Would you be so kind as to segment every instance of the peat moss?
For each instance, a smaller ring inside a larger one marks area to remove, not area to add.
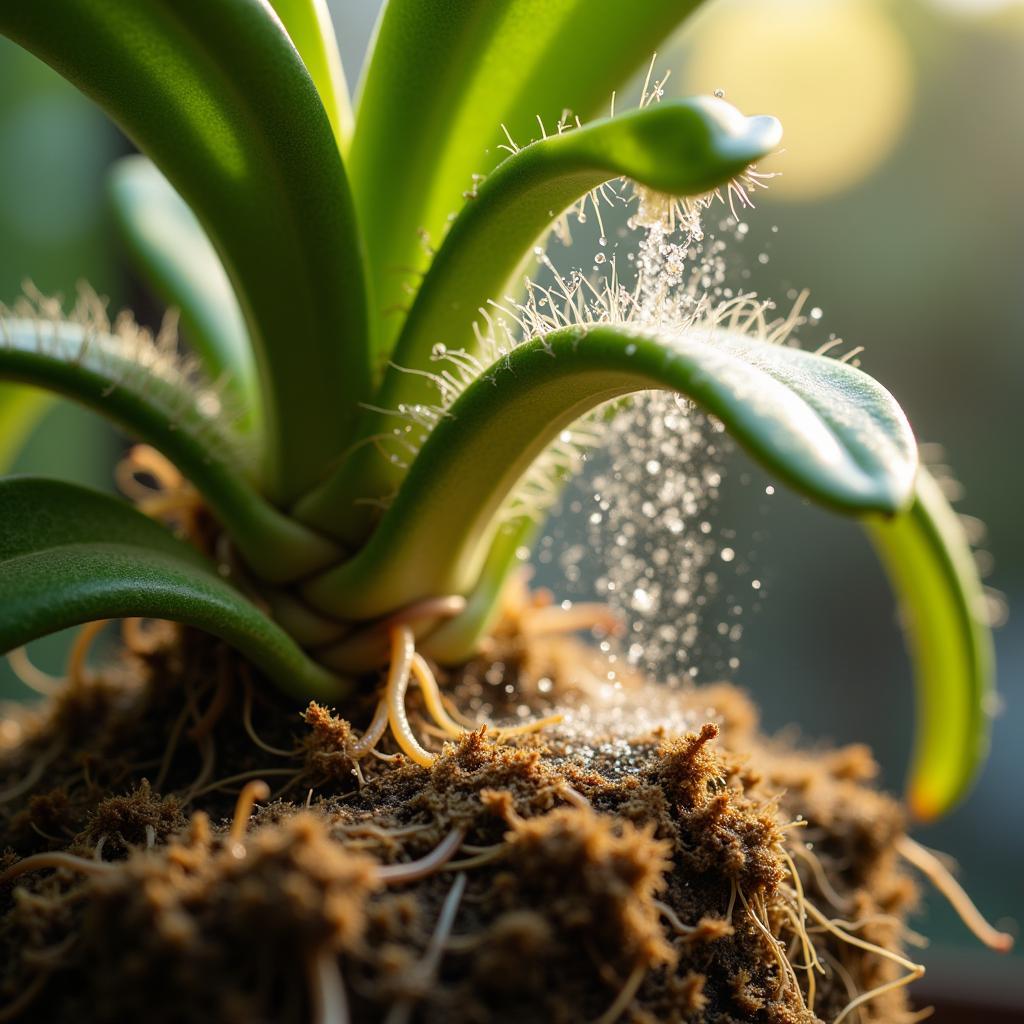
[[[854,996],[902,976],[898,964],[826,932],[802,903],[793,877],[826,919],[845,919],[860,939],[898,952],[915,892],[893,849],[904,827],[899,807],[872,787],[875,766],[864,748],[805,753],[761,737],[750,702],[728,686],[658,698],[671,705],[670,726],[640,727],[627,715],[616,736],[584,735],[570,722],[502,746],[484,726],[445,746],[430,769],[410,763],[387,744],[356,764],[345,751],[352,727],[334,708],[295,708],[249,676],[219,645],[187,631],[171,632],[33,713],[7,719],[0,754],[0,874],[33,855],[63,851],[89,864],[22,872],[0,885],[0,1020],[240,1024],[341,1021],[338,999],[344,995],[352,1021],[507,1022],[780,1023],[831,1021]],[[586,709],[599,700],[593,654],[563,639],[526,644],[511,635],[485,660],[447,681],[456,705],[498,716],[548,712],[554,704]],[[862,1023],[909,1021],[904,989],[892,990],[861,1007]],[[273,796],[233,823],[240,792],[254,778],[270,784]],[[814,1012],[806,1007],[809,949],[819,961]],[[352,712],[359,731],[373,709]]]

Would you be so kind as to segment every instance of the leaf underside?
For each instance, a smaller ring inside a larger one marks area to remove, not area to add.
[[[478,578],[495,532],[498,515],[529,466],[564,428],[601,404],[640,390],[669,389],[691,398],[719,418],[738,441],[773,474],[816,501],[843,512],[896,514],[909,504],[918,455],[908,423],[892,397],[869,376],[844,363],[715,328],[672,333],[626,326],[605,325],[556,331],[515,348],[468,387],[429,434],[394,501],[365,546],[351,560],[306,584],[304,594],[318,608],[344,618],[374,617],[425,597],[468,593]]]

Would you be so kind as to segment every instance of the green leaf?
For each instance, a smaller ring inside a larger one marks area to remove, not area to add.
[[[248,431],[259,419],[261,401],[254,354],[237,300],[217,254],[192,211],[153,164],[146,157],[130,156],[115,163],[109,183],[116,219],[124,239],[163,302],[180,310],[182,325],[190,345],[196,351],[209,377],[221,385],[238,415],[239,426]]]
[[[273,498],[286,502],[316,483],[327,463],[347,446],[358,403],[368,396],[370,381],[361,245],[341,156],[315,87],[279,20],[261,0],[51,0],[45,3],[14,2],[0,5],[0,31],[43,59],[103,107],[170,180],[202,222],[234,286],[255,348],[266,415],[268,479]]]
[[[50,403],[48,396],[38,389],[10,384],[0,384],[0,473],[6,471],[14,462],[32,430],[42,417]]]
[[[307,657],[289,636],[218,575],[216,569],[194,550],[128,505],[89,489],[42,478],[16,477],[0,481],[0,604],[0,650],[8,651],[40,636],[92,620],[139,616],[173,620],[209,631],[238,649],[277,684],[298,699],[337,699],[346,692],[346,685]]]
[[[585,120],[608,110],[613,90],[639,66],[649,61],[659,42],[697,6],[700,0],[644,0],[643,4],[616,0],[390,0],[384,9],[360,92],[357,121],[349,158],[354,192],[367,239],[370,271],[379,319],[378,353],[388,354],[403,318],[394,311],[407,302],[406,283],[414,283],[429,261],[417,232],[424,229],[436,245],[450,214],[459,210],[474,174],[488,174],[504,156],[502,124],[520,145],[540,135],[539,116],[551,133],[565,109]]]
[[[617,325],[561,329],[517,347],[466,388],[427,437],[393,503],[362,550],[349,561],[313,579],[303,590],[308,600],[327,613],[347,618],[371,618],[427,597],[470,593],[478,580],[503,509],[525,472],[564,428],[603,403],[640,390],[669,389],[689,397],[722,420],[729,431],[768,471],[818,502],[844,512],[898,514],[911,500],[918,455],[909,426],[896,401],[875,380],[846,363],[719,329],[668,332]]]
[[[104,329],[104,325],[6,317],[0,309],[0,380],[18,381],[65,395],[109,418],[165,454],[199,490],[230,533],[252,570],[273,582],[289,581],[332,562],[337,553],[334,546],[276,509],[256,489],[244,443],[223,425],[216,393],[183,375],[172,355],[152,342],[148,335],[129,323],[119,323],[117,335]]]
[[[432,262],[401,332],[382,385],[360,427],[360,437],[387,437],[403,426],[399,408],[432,403],[435,397],[430,379],[413,371],[431,371],[434,345],[443,344],[450,350],[475,351],[473,325],[487,300],[505,295],[505,285],[555,216],[600,184],[624,176],[654,191],[679,197],[701,195],[723,185],[778,145],[782,126],[772,117],[747,118],[719,98],[695,98],[636,110],[533,143],[503,161],[475,190],[475,197],[457,216]],[[361,540],[372,524],[373,510],[366,502],[395,492],[403,474],[399,464],[381,457],[374,447],[364,444],[314,493],[295,507],[300,518],[351,543]]]
[[[476,584],[468,596],[466,606],[462,612],[433,631],[417,646],[423,653],[444,665],[459,665],[469,659],[478,649],[481,640],[491,632],[500,614],[500,596],[512,573],[524,562],[524,552],[530,549],[539,530],[539,524],[534,518],[522,517],[501,525],[492,543]]]
[[[991,633],[985,617],[985,595],[964,529],[933,477],[921,468],[917,478],[913,505],[906,513],[887,521],[868,519],[867,529],[886,567],[902,613],[916,679],[918,715],[917,736],[908,782],[908,803],[915,816],[926,821],[945,813],[963,796],[987,756],[994,682],[994,653]]]
[[[329,9],[326,0],[270,0],[271,5],[281,20],[300,55],[316,86],[341,151],[346,151],[353,129],[353,118],[347,86]]]

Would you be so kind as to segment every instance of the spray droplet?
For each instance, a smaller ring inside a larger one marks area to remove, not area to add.
[[[714,97],[721,99],[725,97],[725,90],[721,88],[714,89]]]

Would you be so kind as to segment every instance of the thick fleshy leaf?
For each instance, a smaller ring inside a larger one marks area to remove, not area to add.
[[[334,546],[276,509],[257,491],[248,470],[245,446],[221,421],[217,395],[183,376],[172,357],[138,329],[122,324],[117,334],[78,323],[40,319],[19,319],[0,316],[0,380],[16,381],[55,391],[90,407],[165,454],[203,494],[256,574],[276,582],[292,581],[331,562],[336,555]]]
[[[345,151],[352,132],[353,118],[348,90],[329,9],[326,0],[269,0],[281,20],[315,83],[340,148]]]
[[[983,587],[962,524],[934,479],[922,468],[917,477],[914,502],[908,511],[892,520],[868,520],[867,529],[886,567],[901,610],[918,691],[918,727],[908,786],[908,803],[915,816],[926,821],[945,813],[966,791],[987,755],[994,688],[994,649],[986,617]]]
[[[42,478],[16,477],[0,481],[0,614],[0,651],[7,651],[52,632],[92,620],[139,616],[167,619],[191,625],[217,635],[242,652],[283,689],[302,700],[314,697],[333,700],[344,694],[347,685],[307,657],[291,638],[221,577],[201,555],[125,503],[85,488]]]
[[[516,569],[522,565],[540,528],[540,524],[531,517],[522,517],[501,525],[492,543],[476,584],[467,597],[465,610],[431,632],[419,648],[423,653],[444,665],[458,665],[464,663],[477,651],[481,641],[489,634],[497,621],[501,610],[500,600],[503,589]]]
[[[235,418],[245,431],[259,423],[261,404],[255,360],[242,313],[219,257],[192,211],[157,168],[145,157],[131,156],[118,161],[111,174],[110,189],[116,218],[124,239],[162,301],[179,310],[186,338],[199,357],[210,378],[223,388],[237,414]]]
[[[5,472],[14,462],[33,428],[45,412],[50,400],[46,393],[34,388],[13,384],[0,384],[0,473]]]
[[[287,502],[317,482],[327,463],[347,446],[358,403],[368,397],[370,378],[361,246],[345,172],[331,127],[312,80],[277,17],[263,0],[53,0],[0,4],[0,31],[44,60],[99,103],[157,165],[197,215],[219,253],[240,302],[257,356],[267,431],[267,477],[275,499]]]
[[[698,5],[700,0],[644,0],[643,4],[616,0],[389,0],[382,14],[360,92],[350,160],[353,187],[368,246],[377,315],[382,318],[377,334],[380,352],[388,353],[403,319],[394,309],[407,305],[406,284],[416,285],[429,260],[418,234],[422,230],[436,243],[443,234],[449,214],[460,210],[474,174],[488,174],[505,155],[503,125],[520,146],[541,135],[538,116],[552,133],[565,110],[586,120],[608,110],[613,91],[631,73],[650,60],[660,41]]]
[[[303,588],[308,599],[323,611],[346,618],[372,618],[426,597],[470,593],[479,578],[503,508],[530,465],[567,426],[601,404],[641,390],[666,389],[685,395],[721,419],[735,438],[770,472],[816,501],[844,512],[895,515],[910,503],[918,456],[910,428],[896,401],[872,378],[846,363],[720,329],[693,329],[675,334],[625,325],[558,330],[517,347],[466,388],[429,434],[394,501],[365,546],[351,560],[315,578]]]
[[[626,177],[653,191],[678,197],[701,195],[723,185],[778,145],[782,128],[774,117],[744,117],[737,109],[717,98],[699,98],[649,106],[538,141],[510,156],[486,178],[452,224],[419,289],[372,407],[362,417],[360,437],[389,437],[403,426],[400,408],[431,403],[435,397],[430,378],[414,371],[432,371],[434,346],[474,353],[475,347],[473,325],[486,301],[504,296],[506,283],[555,216],[609,178]],[[399,463],[382,458],[373,446],[364,444],[353,449],[349,458],[320,489],[296,507],[301,518],[351,543],[358,542],[373,523],[373,506],[367,503],[395,492],[403,474]]]

